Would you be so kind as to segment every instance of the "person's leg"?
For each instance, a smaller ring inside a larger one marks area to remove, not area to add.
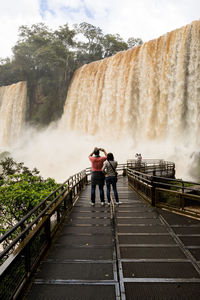
[[[91,203],[95,204],[95,193],[96,185],[94,184],[92,184],[91,189]]]
[[[103,190],[104,186],[105,185],[99,185],[99,189],[100,195],[101,203],[104,203],[104,188]]]
[[[106,178],[106,182],[107,196],[107,200],[110,205],[111,200],[110,195],[110,182],[109,178]]]
[[[116,184],[116,179],[114,178],[112,178],[112,185],[115,198],[116,202],[119,202],[118,194]]]

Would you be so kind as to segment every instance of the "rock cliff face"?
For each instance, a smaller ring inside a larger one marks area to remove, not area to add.
[[[189,25],[165,34],[159,38],[127,51],[121,52],[109,58],[94,62],[84,66],[77,70],[72,80],[66,101],[62,121],[63,127],[92,135],[109,133],[116,136],[131,134],[134,140],[163,140],[169,137],[173,142],[178,143],[188,138],[194,144],[199,146],[200,140],[200,29],[200,21],[194,21]]]
[[[18,82],[18,83],[7,86],[0,87],[0,147],[8,146],[17,140],[21,135],[22,130],[25,122],[26,109],[27,101],[27,87],[26,82]]]

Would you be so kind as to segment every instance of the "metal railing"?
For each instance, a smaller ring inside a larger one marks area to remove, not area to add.
[[[0,272],[1,281],[0,282],[0,299],[15,299],[23,287],[34,271],[42,257],[49,247],[54,236],[59,226],[66,215],[69,214],[81,191],[90,180],[91,174],[91,168],[88,168],[72,176],[68,179],[47,197],[36,207],[29,212],[22,220],[0,238],[1,245],[7,245],[1,253],[0,258],[1,263]],[[163,174],[167,177],[173,177],[175,173],[175,165],[170,162],[165,162],[160,160],[144,162],[139,166],[134,159],[124,164],[118,164],[117,171],[120,176],[128,175],[128,179],[129,185],[133,188],[143,197],[153,205],[164,207],[168,206],[166,193],[178,199],[180,204],[178,209],[185,210],[185,204],[187,200],[199,200],[200,196],[190,195],[185,191],[188,189],[185,182],[178,186],[180,190],[172,190],[169,182],[169,178],[162,179],[154,175]],[[111,221],[114,217],[114,208],[111,204]],[[172,187],[175,188],[175,183]],[[143,169],[145,173],[142,173]]]
[[[64,218],[71,210],[80,192],[87,182],[87,175],[85,170],[70,177],[61,185],[47,197],[36,207],[29,212],[21,221],[3,235],[0,239],[1,246],[6,245],[0,255],[1,266],[0,269],[0,299],[12,299],[17,296],[21,289],[27,281],[45,252],[48,248],[61,222]]]
[[[132,169],[127,168],[127,172],[129,185],[139,194],[145,199],[153,206],[165,208],[172,211],[176,211],[185,215],[195,217],[200,219],[200,183],[193,182],[174,179],[164,177],[154,176],[147,174],[142,173]]]
[[[61,185],[47,197],[37,206],[30,211],[25,217],[12,228],[5,233],[0,239],[0,244],[3,249],[0,255],[0,299],[12,299],[18,295],[37,266],[42,257],[49,247],[54,236],[59,226],[66,215],[69,214],[80,192],[86,184],[90,181],[91,175],[91,168],[88,168],[70,177]],[[127,164],[119,164],[117,170],[120,175],[126,175]],[[111,221],[113,218],[113,208],[111,205]]]
[[[50,244],[59,226],[64,218],[71,210],[80,192],[83,188],[85,184],[87,184],[91,177],[91,168],[88,168],[70,177],[61,185],[47,197],[37,206],[30,211],[25,217],[12,228],[5,233],[0,239],[0,244],[3,249],[0,255],[0,280],[0,299],[11,299],[18,294],[31,275]],[[120,175],[126,175],[127,164],[119,164],[117,170]],[[111,214],[111,220],[113,217],[113,211]]]
[[[127,163],[125,164],[118,164],[116,171],[118,172],[119,176],[126,176],[127,164]],[[91,166],[90,168],[86,168],[87,179],[89,183],[91,180]]]
[[[175,165],[173,162],[165,161],[161,159],[144,159],[140,162],[139,162],[135,159],[130,159],[128,160],[127,161],[127,168],[133,169],[137,171],[142,173],[149,174],[156,176],[162,176],[166,177],[175,178]]]

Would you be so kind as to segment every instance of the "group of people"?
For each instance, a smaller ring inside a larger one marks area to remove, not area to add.
[[[112,153],[107,153],[104,148],[99,148],[95,147],[93,151],[89,156],[89,160],[90,160],[92,165],[91,186],[91,205],[95,206],[95,193],[96,187],[98,184],[100,195],[101,205],[105,205],[104,192],[104,183],[106,182],[107,193],[107,197],[108,205],[110,205],[111,199],[110,194],[111,190],[111,186],[112,186],[114,194],[116,204],[120,204],[121,202],[119,200],[116,183],[117,181],[117,177],[116,168],[118,164],[114,159],[114,157]],[[104,152],[104,156],[100,156],[100,152]]]

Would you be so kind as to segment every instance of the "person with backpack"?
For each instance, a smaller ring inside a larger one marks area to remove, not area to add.
[[[107,155],[107,159],[103,164],[102,172],[103,171],[105,175],[105,176],[107,192],[107,197],[108,205],[110,205],[111,199],[110,195],[111,189],[111,184],[113,189],[116,204],[120,204],[123,203],[119,201],[119,200],[116,183],[117,183],[117,174],[116,170],[118,163],[114,159],[113,153],[108,153]]]

